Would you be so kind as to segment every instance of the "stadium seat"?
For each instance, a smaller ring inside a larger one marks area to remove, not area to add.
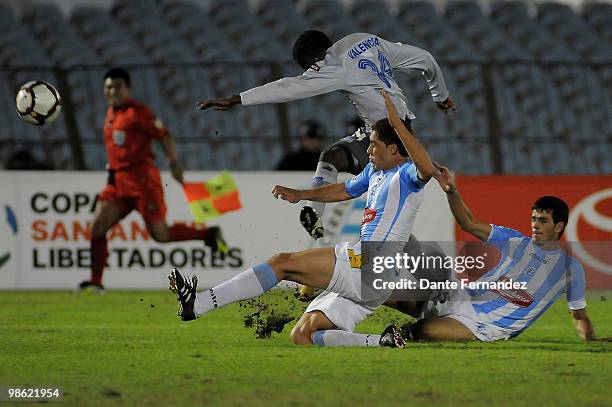
[[[612,45],[612,4],[605,2],[585,2],[583,5],[582,16],[587,23],[600,37],[607,41],[608,46]]]
[[[556,138],[565,137],[577,128],[575,117],[565,104],[560,104],[558,100],[567,100],[561,95],[554,79],[538,65],[518,62],[510,64],[501,64],[497,67],[501,74],[502,82],[495,85],[500,114],[503,138],[509,135],[520,135],[532,140],[543,136]],[[462,1],[447,3],[445,12],[448,20],[477,46],[491,58],[502,60],[506,59],[527,60],[533,57],[522,52],[520,41],[529,41],[529,35],[524,34],[530,30],[525,28],[527,12],[522,5],[505,4],[505,8],[498,5],[498,9],[504,9],[507,15],[497,15],[496,25],[485,19],[479,7],[474,2]],[[572,83],[571,76],[558,74],[557,80],[566,77],[565,82]],[[508,27],[510,38],[497,27],[501,26]],[[511,159],[509,155],[503,154],[503,160]],[[514,39],[520,43],[515,46]],[[539,48],[548,46],[540,44]],[[521,21],[513,21],[517,17]],[[504,52],[511,49],[510,54]],[[472,27],[482,27],[477,30]],[[500,93],[509,95],[503,97]]]
[[[534,57],[549,63],[546,75],[552,81],[559,93],[559,97],[571,108],[563,111],[569,122],[573,122],[578,125],[570,129],[574,137],[585,138],[590,136],[585,132],[592,128],[601,128],[603,137],[607,137],[612,133],[612,129],[608,127],[605,118],[609,116],[609,112],[603,109],[609,104],[609,95],[602,91],[606,85],[587,67],[582,67],[574,64],[583,60],[562,41],[560,41],[551,34],[544,25],[530,19],[524,4],[519,2],[509,1],[492,3],[492,16],[494,21],[504,28],[507,34],[512,37]],[[559,64],[561,62],[567,62],[575,65]],[[590,122],[583,126],[584,121]]]
[[[569,6],[556,3],[543,3],[538,6],[538,20],[553,34],[560,39],[581,58],[583,62],[604,63],[609,63],[612,52],[612,44],[600,39],[597,32],[592,31],[591,27],[587,24],[576,14],[572,10]],[[612,97],[612,67],[604,65],[594,71],[607,90],[607,98]]]
[[[65,123],[61,116],[56,122],[41,128],[37,128],[22,121],[15,112],[15,95],[20,86],[26,82],[36,79],[45,81],[58,86],[58,79],[51,69],[54,62],[46,50],[30,32],[27,25],[20,24],[9,7],[0,4],[0,65],[14,68],[3,72],[0,76],[0,87],[5,90],[2,97],[2,103],[10,114],[6,115],[0,134],[0,156],[7,157],[20,148],[38,150],[38,156],[47,161],[57,168],[74,168],[71,152],[61,148],[69,143]],[[55,156],[59,160],[55,162],[51,161]]]
[[[201,78],[198,84],[198,93],[200,98],[230,95],[254,86],[258,84],[256,72],[252,67],[243,67],[240,62],[246,59],[240,48],[236,49],[223,34],[219,31],[211,17],[198,7],[192,4],[180,2],[173,2],[163,6],[161,12],[164,19],[196,53],[201,61],[218,61],[224,65],[203,65],[202,69],[198,71]],[[251,135],[266,136],[279,134],[276,131],[278,121],[274,110],[267,107],[254,107],[247,109],[236,109],[231,114],[225,115],[210,113],[200,113],[201,120],[198,121],[198,131],[213,138],[218,137],[222,134],[240,137],[247,137]]]
[[[401,74],[395,77],[406,93],[407,102],[418,118],[413,124],[416,134],[426,143],[432,155],[462,173],[490,173],[492,168],[484,74],[489,72],[498,121],[504,172],[520,174],[592,173],[612,172],[610,156],[612,135],[612,69],[609,65],[612,46],[612,4],[586,2],[579,14],[567,5],[550,2],[495,1],[481,6],[476,0],[439,1],[367,0],[204,0],[198,1],[118,0],[110,11],[90,5],[57,8],[58,2],[26,2],[13,9],[0,3],[0,64],[10,67],[0,72],[0,119],[4,125],[0,133],[0,159],[6,160],[16,148],[28,148],[58,168],[74,168],[64,114],[53,124],[39,128],[25,124],[14,112],[14,94],[19,85],[31,79],[43,79],[68,89],[88,168],[102,169],[106,160],[101,134],[106,105],[102,97],[102,75],[109,66],[124,65],[131,71],[133,96],[149,105],[176,137],[178,149],[188,169],[272,169],[282,154],[283,138],[295,134],[301,120],[314,118],[324,123],[330,141],[345,135],[344,121],[356,115],[354,109],[339,92],[280,105],[267,105],[233,109],[231,113],[199,112],[193,108],[196,99],[230,95],[283,76],[301,75],[302,71],[290,58],[294,39],[305,29],[319,28],[329,34],[333,41],[355,32],[371,32],[389,40],[412,44],[430,50],[440,64],[460,112],[448,119],[434,106],[423,78]],[[63,14],[70,9],[69,25]]]
[[[140,49],[138,45],[131,39],[130,35],[103,10],[98,8],[83,6],[78,6],[73,9],[71,16],[71,24],[81,37],[106,65],[139,66],[130,68],[133,83],[132,89],[136,98],[145,101],[156,113],[162,109],[163,104],[154,70],[150,68],[144,68],[144,65],[153,63]]]
[[[355,22],[347,14],[339,2],[326,0],[302,0],[297,3],[296,9],[307,18],[313,28],[321,29],[327,33],[334,42],[348,35],[359,31]]]
[[[263,0],[256,3],[252,3],[253,11],[264,25],[274,34],[274,37],[281,41],[286,50],[290,51],[296,39],[301,32],[312,28],[311,24],[302,15],[298,14],[296,9],[292,3],[282,0]]]
[[[204,29],[197,30],[197,24],[202,24],[202,20],[198,21],[186,15],[191,11],[202,12],[194,6],[190,9],[187,4],[177,3],[174,8],[169,5],[147,8],[145,2],[130,2],[116,6],[114,14],[135,38],[150,58],[159,63],[185,63],[180,69],[159,68],[157,72],[159,81],[162,85],[165,96],[169,99],[173,112],[168,114],[168,126],[178,139],[185,137],[189,140],[206,140],[209,146],[214,136],[226,131],[231,136],[240,136],[245,133],[240,126],[234,125],[235,117],[225,116],[206,121],[205,112],[199,112],[194,109],[185,109],[185,106],[193,106],[198,98],[212,97],[216,96],[211,85],[214,80],[201,62],[215,55],[200,43],[193,41]],[[276,118],[269,114],[263,114],[253,120],[254,124],[247,133],[256,133],[260,136],[269,134],[263,130],[273,129],[277,122]],[[188,30],[176,30],[170,28],[183,22],[187,22]],[[208,168],[209,162],[203,157],[196,168]],[[239,72],[225,72],[226,76],[239,76]],[[247,123],[243,116],[238,123]],[[231,81],[225,81],[225,85],[232,85]],[[204,39],[211,40],[210,36],[203,36]],[[224,58],[219,53],[216,58]],[[227,48],[221,43],[221,49]],[[153,26],[150,21],[156,21]],[[238,90],[234,88],[232,94]]]

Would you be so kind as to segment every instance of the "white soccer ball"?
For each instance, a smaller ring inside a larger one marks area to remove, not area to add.
[[[61,110],[61,98],[58,91],[48,82],[34,80],[36,81],[30,81],[22,85],[16,97],[16,108],[19,115],[23,120],[31,124],[39,126],[53,122],[57,117]]]

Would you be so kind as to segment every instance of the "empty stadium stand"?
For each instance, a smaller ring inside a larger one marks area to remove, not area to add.
[[[0,65],[4,67],[0,72],[0,87],[1,91],[0,106],[0,115],[3,125],[0,134],[0,158],[5,163],[13,153],[20,150],[27,150],[40,160],[51,163],[57,168],[71,168],[71,155],[69,148],[67,133],[63,121],[59,120],[47,126],[40,128],[32,126],[20,120],[15,111],[15,95],[22,84],[34,79],[44,80],[57,84],[57,78],[53,70],[54,62],[37,41],[31,31],[24,25],[20,23],[12,9],[0,4]]]
[[[557,174],[612,173],[612,4],[604,2],[586,2],[579,10],[556,2],[527,3],[503,0],[483,4],[474,0],[439,2],[419,0],[115,0],[103,8],[87,2],[68,8],[56,1],[6,5],[0,0],[0,140],[0,160],[5,163],[15,151],[26,149],[58,169],[102,169],[107,161],[101,137],[106,105],[101,94],[103,74],[110,66],[123,65],[131,71],[133,95],[153,108],[173,134],[187,169],[269,170],[292,144],[301,120],[315,118],[326,125],[329,143],[345,135],[344,123],[356,113],[340,92],[280,105],[237,107],[228,112],[196,111],[195,100],[230,95],[281,77],[302,74],[290,55],[296,37],[306,29],[323,29],[334,41],[354,32],[369,32],[390,40],[414,45],[429,50],[439,62],[460,112],[447,118],[435,107],[422,76],[399,73],[395,76],[417,118],[412,126],[435,158],[462,173]],[[22,122],[14,112],[14,96],[21,83],[37,78],[56,84],[66,99],[65,110],[56,122],[38,129]]]

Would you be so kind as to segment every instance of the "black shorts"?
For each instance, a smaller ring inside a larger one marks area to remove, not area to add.
[[[329,149],[339,148],[345,151],[349,156],[350,168],[346,171],[354,175],[359,174],[365,167],[369,161],[367,150],[369,146],[369,134],[363,126],[351,135],[343,138],[334,143]],[[408,124],[408,130],[412,132],[411,123],[411,119],[407,118],[405,120]]]

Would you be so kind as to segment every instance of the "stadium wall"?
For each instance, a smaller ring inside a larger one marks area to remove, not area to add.
[[[109,266],[105,272],[104,283],[109,288],[160,289],[166,287],[168,270],[174,265],[189,273],[196,272],[202,287],[212,286],[265,259],[278,252],[303,250],[314,245],[297,222],[299,206],[275,200],[270,192],[276,184],[305,188],[310,182],[311,173],[235,172],[234,177],[239,188],[243,209],[225,215],[210,223],[222,226],[230,247],[230,255],[224,260],[217,258],[200,242],[184,242],[173,244],[159,244],[151,240],[138,213],[133,212],[109,233]],[[1,204],[0,227],[0,289],[60,289],[73,288],[89,275],[89,224],[93,217],[96,196],[105,181],[105,172],[0,172]],[[463,177],[458,179],[464,197],[479,218],[515,228],[528,235],[531,205],[536,198],[544,194],[562,195],[571,206],[570,224],[565,234],[566,238],[590,243],[577,246],[573,253],[586,267],[588,288],[612,288],[612,263],[610,246],[612,239],[612,176],[534,177]],[[414,232],[419,239],[446,242],[470,238],[456,229],[443,192],[432,182],[427,185],[424,200],[416,221]],[[329,237],[325,244],[331,245],[338,241],[356,240],[365,203],[363,199],[328,205],[325,220]],[[162,173],[168,212],[167,222],[192,222],[189,209],[179,185],[166,173]],[[189,172],[188,182],[205,181],[217,174],[212,172]],[[563,194],[556,191],[563,184]]]
[[[109,233],[109,267],[105,270],[104,283],[108,288],[134,288],[157,289],[166,287],[168,271],[175,265],[185,271],[197,273],[202,287],[211,286],[229,278],[253,264],[257,264],[278,252],[302,250],[312,244],[298,222],[299,206],[275,200],[270,192],[276,184],[299,187],[309,186],[311,173],[237,172],[233,174],[239,189],[243,209],[225,215],[209,223],[221,225],[230,247],[230,255],[224,260],[212,257],[211,251],[200,242],[183,242],[175,244],[158,244],[150,239],[139,214],[134,211]],[[95,198],[105,181],[105,172],[0,172],[1,202],[3,212],[1,220],[0,256],[7,255],[5,262],[0,268],[0,289],[58,289],[73,288],[89,275],[89,223],[93,219]],[[443,217],[437,212],[445,210],[443,196],[432,183],[426,192],[439,204],[426,206],[417,222],[424,238],[452,240],[453,228],[448,209]],[[338,234],[333,240],[344,239],[356,240],[364,204],[363,200],[346,205],[333,205],[329,206],[330,222],[343,224],[335,229]],[[162,173],[168,210],[167,222],[191,222],[191,214],[181,189],[168,173]],[[211,179],[216,172],[190,172],[187,180],[193,182]],[[427,231],[432,221],[438,233],[434,235]]]

